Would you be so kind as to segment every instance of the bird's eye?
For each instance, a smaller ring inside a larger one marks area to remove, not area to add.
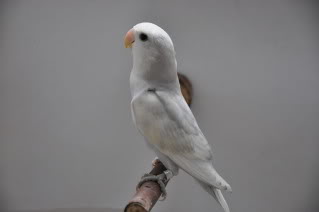
[[[140,40],[143,41],[143,42],[148,40],[148,36],[144,33],[141,33],[139,36]]]

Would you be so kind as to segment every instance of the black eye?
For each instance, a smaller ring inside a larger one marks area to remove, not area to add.
[[[143,41],[147,41],[148,40],[148,36],[144,33],[141,33],[139,36],[140,40]]]

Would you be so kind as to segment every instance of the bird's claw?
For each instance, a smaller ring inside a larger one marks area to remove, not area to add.
[[[165,187],[167,182],[173,177],[173,173],[171,171],[167,170],[163,173],[158,175],[147,174],[143,175],[139,183],[138,184],[136,189],[139,189],[144,183],[148,181],[152,181],[157,182],[160,187],[161,191],[162,192],[160,201],[164,201],[166,198],[167,194],[166,189]]]

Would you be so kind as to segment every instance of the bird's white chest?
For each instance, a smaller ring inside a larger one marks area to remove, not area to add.
[[[146,138],[149,143],[156,145],[160,143],[163,138],[163,132],[165,124],[167,117],[164,109],[161,103],[155,93],[146,91],[134,97],[131,103],[132,113],[133,118],[138,129]]]

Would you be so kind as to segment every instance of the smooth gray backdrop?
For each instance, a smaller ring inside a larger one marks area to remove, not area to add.
[[[200,1],[164,0],[158,1],[136,0],[129,1],[39,0],[11,0],[1,2],[0,27],[0,60],[0,195],[2,210],[29,210],[61,208],[122,208],[133,194],[135,186],[140,176],[151,168],[151,161],[154,156],[147,148],[131,121],[130,106],[129,75],[132,64],[130,50],[123,47],[123,36],[132,26],[143,21],[153,22],[164,28],[171,36],[176,48],[179,70],[189,76],[194,86],[194,103],[192,108],[201,128],[213,147],[216,168],[232,186],[234,193],[225,195],[233,212],[267,212],[271,211],[290,212],[318,212],[319,142],[319,33],[318,5],[311,1],[283,0],[228,0]],[[165,211],[222,211],[215,201],[193,182],[192,178],[182,172],[168,184],[168,199],[156,205],[154,212]]]

